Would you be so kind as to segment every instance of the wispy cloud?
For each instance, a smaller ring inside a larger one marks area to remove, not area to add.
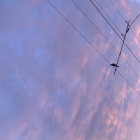
[[[108,140],[124,140],[139,139],[139,97],[123,79],[117,74],[113,75],[114,71],[86,40],[46,1],[45,0],[15,1],[0,1],[0,14],[1,18],[0,27],[0,90],[0,139],[5,140],[64,140],[99,140],[103,139]],[[52,2],[77,29],[108,59],[110,63],[117,61],[118,54],[106,40],[75,6],[71,1],[67,2],[63,0],[57,1],[53,0]],[[89,1],[85,1],[76,0],[76,2],[87,15],[113,44],[116,48],[120,49],[121,42],[112,30],[92,5]],[[124,60],[120,59],[119,66],[119,70],[130,83],[139,91],[139,80],[128,66]],[[112,19],[116,22],[118,27],[123,30],[126,26],[109,1],[106,3],[99,1]],[[134,17],[136,9],[132,8],[130,3],[122,0],[116,2],[117,6],[125,12],[124,16],[130,17]],[[130,64],[139,72],[139,65],[129,51],[124,46],[123,54]],[[138,53],[139,44],[131,33],[128,36]],[[134,29],[139,36],[139,27],[137,23]]]

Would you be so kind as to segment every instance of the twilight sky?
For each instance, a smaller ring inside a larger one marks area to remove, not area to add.
[[[140,140],[140,97],[126,82],[118,73],[114,76],[114,70],[80,34],[52,7],[47,0],[0,0],[0,90],[0,140]],[[78,9],[71,0],[49,0],[106,58],[111,63],[116,63],[118,57],[118,53],[111,45]],[[89,0],[73,0],[81,9],[111,42],[119,51],[122,43],[122,42],[94,7]],[[140,12],[140,4],[139,0],[112,0],[126,20],[132,21]],[[109,0],[97,0],[123,34],[125,32],[126,24]],[[139,93],[140,91],[140,79],[121,57],[118,70]],[[139,76],[140,74],[140,64],[124,45],[122,54]],[[127,39],[135,51],[140,57],[140,43],[131,31],[127,35]],[[133,30],[140,40],[140,16],[132,26]],[[92,0],[96,5],[96,1]]]

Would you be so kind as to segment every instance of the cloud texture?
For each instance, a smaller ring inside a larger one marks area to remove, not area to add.
[[[0,15],[1,19],[0,24],[0,139],[3,140],[89,140],[139,140],[140,134],[139,129],[140,119],[140,97],[125,81],[119,74],[113,75],[114,70],[78,32],[50,5],[47,0],[0,0]],[[77,8],[71,1],[59,0],[51,0],[52,4],[83,34],[108,60],[111,63],[117,61],[118,53]],[[90,1],[84,0],[76,0],[74,1],[112,43],[119,50],[122,43],[113,31],[91,3]],[[134,20],[140,11],[140,5],[138,1],[113,0],[114,3],[126,19]],[[109,0],[105,1],[100,0],[98,1],[123,34],[126,28],[126,24],[110,2]],[[140,80],[124,60],[121,56],[119,64],[120,66],[119,71],[138,92],[139,90]],[[140,65],[126,47],[123,48],[123,55],[130,64],[139,75]],[[129,32],[127,38],[135,51],[140,55],[140,51],[139,42],[132,32]],[[140,30],[140,17],[132,26],[133,30],[139,38]]]

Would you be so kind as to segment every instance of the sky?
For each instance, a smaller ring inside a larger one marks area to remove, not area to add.
[[[0,0],[0,139],[3,140],[133,140],[140,140],[140,95],[137,93],[140,93],[140,64],[125,45],[122,51],[122,55],[120,58],[118,72],[125,78],[122,78],[117,72],[114,77],[114,68],[110,67],[110,63],[116,63],[118,58],[119,52],[114,49],[113,46],[118,50],[121,48],[122,42],[112,29],[95,8],[89,0],[72,0],[79,6],[83,13],[79,10],[71,0],[49,0],[60,12],[60,13],[46,0]],[[132,22],[140,12],[140,0],[112,0],[112,1],[126,20]],[[120,15],[109,0],[98,0],[99,3],[123,35],[127,25]],[[130,30],[126,37],[129,43],[125,42],[135,53],[140,60],[140,16],[134,23],[131,28],[133,32]],[[109,41],[108,42],[83,14],[84,13],[93,22],[106,37]],[[105,14],[105,16],[121,37],[121,35]],[[109,64],[94,48],[94,47],[108,60]],[[92,0],[96,5],[96,1]],[[129,81],[129,85],[125,80]]]

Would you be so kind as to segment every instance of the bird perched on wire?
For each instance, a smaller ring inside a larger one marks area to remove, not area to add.
[[[109,65],[111,66],[116,67],[120,67],[113,63],[111,64]]]

